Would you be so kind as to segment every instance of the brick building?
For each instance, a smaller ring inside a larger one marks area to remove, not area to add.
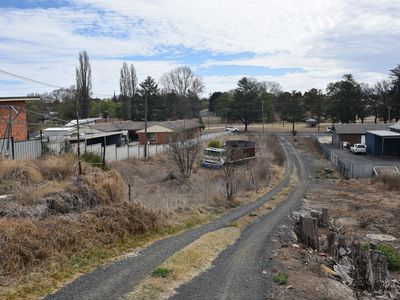
[[[28,139],[28,133],[26,113],[25,109],[26,107],[26,101],[35,101],[40,100],[40,97],[0,97],[0,138],[13,137],[14,141],[22,141]]]

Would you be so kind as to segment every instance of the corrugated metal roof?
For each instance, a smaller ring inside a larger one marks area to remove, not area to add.
[[[105,132],[115,131],[122,130],[129,130],[136,131],[144,128],[144,121],[135,121],[128,120],[124,121],[119,121],[107,123],[101,123],[92,125],[92,127]],[[148,126],[152,126],[157,122],[150,121],[152,122],[148,122]]]
[[[381,137],[400,137],[400,133],[395,132],[387,130],[372,130],[367,132]]]
[[[0,97],[0,102],[4,102],[19,101],[36,101],[40,100],[40,97]]]
[[[389,124],[359,123],[355,123],[357,124],[336,124],[334,125],[335,131],[335,133],[340,134],[364,134],[368,131],[375,130],[387,130],[389,126]]]
[[[388,127],[393,130],[400,131],[400,122],[398,122],[394,124],[390,126]]]

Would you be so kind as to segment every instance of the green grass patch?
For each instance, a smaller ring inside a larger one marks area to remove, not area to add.
[[[395,248],[389,245],[383,244],[378,244],[376,248],[379,252],[380,251],[386,256],[388,263],[389,270],[399,271],[400,269],[400,255],[396,250]]]
[[[103,164],[103,160],[101,156],[98,154],[91,152],[85,152],[85,153],[81,155],[81,159],[86,162],[96,167],[98,167],[106,171],[110,170],[110,168],[105,164]]]
[[[287,275],[282,272],[278,272],[273,278],[273,281],[278,284],[281,285],[283,285],[287,283],[288,279],[288,275]]]
[[[157,268],[152,272],[152,276],[154,277],[158,277],[165,278],[170,274],[172,273],[172,270],[167,268],[166,268],[159,267]]]

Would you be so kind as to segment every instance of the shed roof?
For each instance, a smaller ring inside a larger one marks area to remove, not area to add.
[[[189,120],[182,120],[168,121],[158,122],[148,127],[147,130],[149,132],[153,132],[151,131],[154,127],[155,132],[177,132],[184,130],[186,130],[203,127],[202,126],[199,122],[191,119]],[[144,132],[144,129],[142,129],[137,132]],[[162,131],[162,128],[166,128],[164,129],[166,130]]]
[[[390,129],[398,131],[400,130],[400,122],[397,122],[392,125],[388,127],[390,128]]]
[[[136,131],[145,128],[144,121],[135,121],[127,120],[125,121],[118,121],[107,123],[101,123],[92,125],[91,127],[95,128],[101,131],[106,132],[122,130],[127,130]],[[155,124],[155,122],[148,122],[148,126],[151,126]]]
[[[400,133],[395,132],[387,130],[372,130],[367,132],[381,137],[399,137],[400,139]]]
[[[36,101],[40,100],[40,97],[0,97],[0,102],[4,102],[25,101]]]
[[[389,124],[384,124],[364,123],[358,123],[354,124],[336,124],[334,125],[335,131],[335,133],[340,134],[364,134],[368,131],[379,130],[384,130],[388,129]]]

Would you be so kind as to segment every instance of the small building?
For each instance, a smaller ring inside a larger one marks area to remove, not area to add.
[[[97,123],[91,126],[91,127],[103,132],[124,131],[126,131],[128,136],[128,141],[130,142],[134,141],[138,141],[139,139],[138,131],[144,128],[146,126],[145,125],[144,121],[135,121],[127,120],[125,121],[115,121],[107,123]],[[153,125],[157,123],[155,122],[148,122],[148,127]]]
[[[197,135],[201,135],[202,125],[196,120],[177,120],[175,121],[168,121],[158,122],[155,124],[148,126],[147,131],[147,141],[152,144],[166,144],[172,142],[175,136],[181,133],[186,134],[186,138],[191,138]],[[142,129],[136,132],[139,134],[139,140],[140,144],[145,144],[145,129]]]
[[[332,143],[335,147],[339,148],[343,148],[343,142],[347,142],[351,144],[361,143],[365,144],[366,140],[365,136],[366,136],[367,131],[378,130],[387,130],[389,125],[387,124],[362,123],[361,123],[356,123],[352,124],[335,124],[333,133],[332,138]]]
[[[400,156],[400,133],[392,131],[386,130],[374,130],[366,132],[366,137],[367,153],[372,155],[384,157],[382,156]]]
[[[40,97],[0,97],[0,138],[7,138],[12,137],[14,141],[22,141],[28,139],[28,130],[26,112],[26,101],[36,101],[40,100]]]
[[[317,123],[318,123],[316,119],[312,118],[310,118],[305,121],[306,123],[306,127],[312,128],[316,127]]]
[[[400,122],[396,122],[396,123],[390,126],[389,125],[389,130],[391,131],[400,133]]]

